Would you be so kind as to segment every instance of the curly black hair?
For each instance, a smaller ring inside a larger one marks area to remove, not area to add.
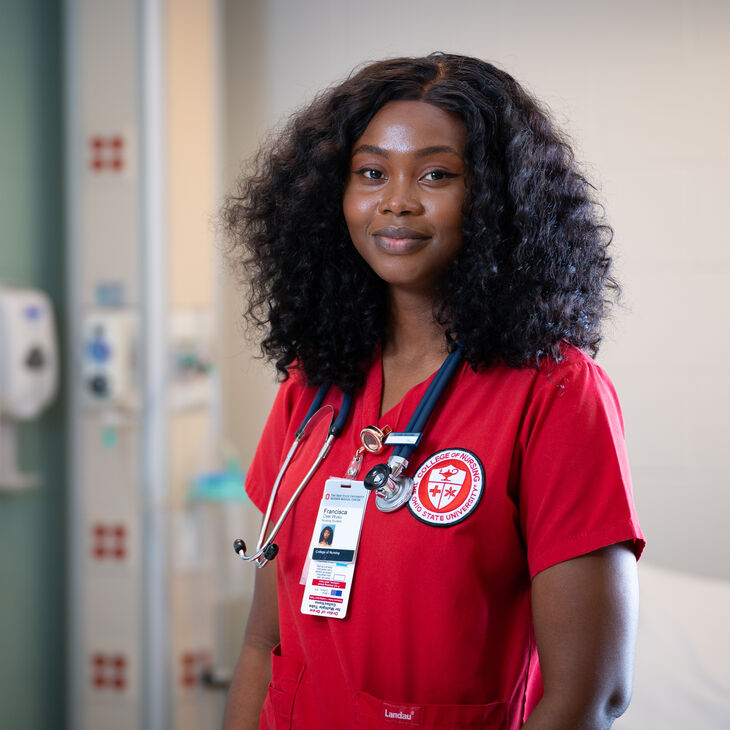
[[[310,386],[329,381],[348,391],[362,384],[364,369],[387,330],[387,286],[358,255],[349,237],[341,205],[353,146],[380,107],[393,100],[421,100],[459,116],[467,130],[465,153],[467,188],[463,219],[463,248],[445,273],[436,299],[434,316],[444,327],[449,350],[459,341],[466,361],[475,368],[501,361],[511,367],[536,366],[546,356],[559,360],[563,339],[595,356],[601,341],[601,322],[619,291],[608,250],[613,233],[604,218],[593,187],[580,170],[565,136],[556,128],[546,110],[507,73],[480,59],[438,52],[422,58],[398,58],[371,63],[317,97],[311,105],[295,114],[284,129],[257,153],[252,171],[240,178],[237,193],[227,198],[222,219],[230,242],[229,252],[251,287],[247,315],[267,333],[260,346],[285,379],[293,363],[302,370]]]

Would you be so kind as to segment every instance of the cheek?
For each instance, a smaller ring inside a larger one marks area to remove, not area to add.
[[[351,241],[355,249],[367,261],[367,247],[366,242],[369,217],[363,207],[362,199],[350,194],[346,190],[343,199],[343,213]]]
[[[440,200],[438,205],[429,212],[435,228],[439,231],[439,244],[437,251],[438,268],[445,269],[458,254],[463,246],[463,216],[462,209],[464,197],[456,194],[448,200]]]
[[[354,194],[346,189],[343,198],[343,212],[346,223],[352,235],[356,230],[366,224],[369,207],[366,200],[361,197]]]
[[[463,220],[462,206],[463,206],[463,197],[455,196],[449,200],[440,200],[429,210],[428,214],[434,226],[442,231],[443,235],[451,237],[455,235],[461,235]]]

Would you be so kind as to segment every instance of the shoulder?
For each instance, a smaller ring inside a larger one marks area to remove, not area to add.
[[[293,402],[299,399],[303,394],[309,390],[304,372],[299,368],[292,364],[289,368],[287,377],[279,382],[277,394],[277,398],[283,399],[289,402]]]
[[[607,420],[622,431],[623,425],[618,398],[611,380],[602,368],[588,354],[565,341],[561,347],[561,358],[544,358],[537,367],[511,368],[503,364],[481,370],[473,375],[484,383],[491,382],[493,387],[485,390],[485,397],[498,400],[501,408],[512,410],[520,422],[520,429],[523,435],[531,433],[534,428],[546,423],[554,424],[563,423],[567,427],[581,423],[589,423],[599,419]]]
[[[607,374],[588,354],[565,341],[561,347],[561,360],[551,358],[543,360],[537,369],[535,380],[535,395],[541,394],[554,397],[564,397],[570,395],[581,396],[588,396],[592,393],[603,396],[609,393],[615,399],[615,393],[612,382]]]
[[[587,354],[574,346],[564,343],[561,361],[552,360],[543,362],[538,369],[524,413],[523,423],[529,434],[533,429],[544,427],[566,437],[577,429],[587,433],[601,431],[613,435],[612,440],[623,438],[624,424],[618,397],[612,382],[606,372]]]
[[[290,430],[294,421],[301,422],[311,403],[317,389],[307,385],[305,375],[301,369],[294,367],[290,367],[288,377],[280,382],[267,420],[267,426],[263,436],[274,436],[280,433],[286,433]]]
[[[552,382],[558,379],[583,374],[587,375],[590,371],[604,373],[594,359],[589,356],[586,352],[563,340],[560,346],[560,359],[550,357],[541,360],[538,370],[542,376]]]
[[[551,357],[542,358],[537,366],[529,365],[518,368],[499,363],[472,371],[471,377],[478,381],[491,380],[500,383],[506,388],[526,392],[528,401],[538,397],[557,397],[566,391],[596,387],[602,384],[610,384],[610,379],[603,369],[586,353],[570,343],[563,341],[559,359]]]
[[[245,488],[250,498],[261,511],[265,510],[270,488],[280,467],[285,454],[285,450],[292,441],[296,429],[303,419],[313,396],[307,391],[314,390],[307,387],[302,372],[292,368],[288,378],[280,383],[265,425],[253,460],[246,476]]]

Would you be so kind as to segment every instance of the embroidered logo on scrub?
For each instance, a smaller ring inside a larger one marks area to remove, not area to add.
[[[384,717],[385,722],[403,726],[404,725],[416,726],[421,727],[421,719],[420,707],[416,706],[402,706],[384,702],[383,701]]]
[[[476,508],[482,495],[484,480],[484,468],[476,455],[464,449],[446,449],[433,454],[419,467],[414,476],[414,492],[408,506],[413,515],[424,523],[440,526],[449,526],[462,521]]]

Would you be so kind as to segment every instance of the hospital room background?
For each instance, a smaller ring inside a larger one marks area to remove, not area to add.
[[[730,195],[730,4],[722,0],[483,0],[369,0],[0,0],[0,728],[11,730],[181,730],[218,727],[250,603],[253,570],[235,557],[231,542],[258,534],[259,517],[241,488],[276,385],[242,328],[242,289],[229,272],[215,218],[222,198],[262,137],[293,110],[363,61],[443,50],[475,55],[503,66],[546,102],[574,139],[578,155],[598,187],[615,234],[614,254],[625,292],[597,361],[611,376],[621,397],[638,510],[649,544],[640,565],[642,599],[633,703],[615,727],[625,730],[730,728],[730,531],[730,418],[730,229],[726,220]]]

